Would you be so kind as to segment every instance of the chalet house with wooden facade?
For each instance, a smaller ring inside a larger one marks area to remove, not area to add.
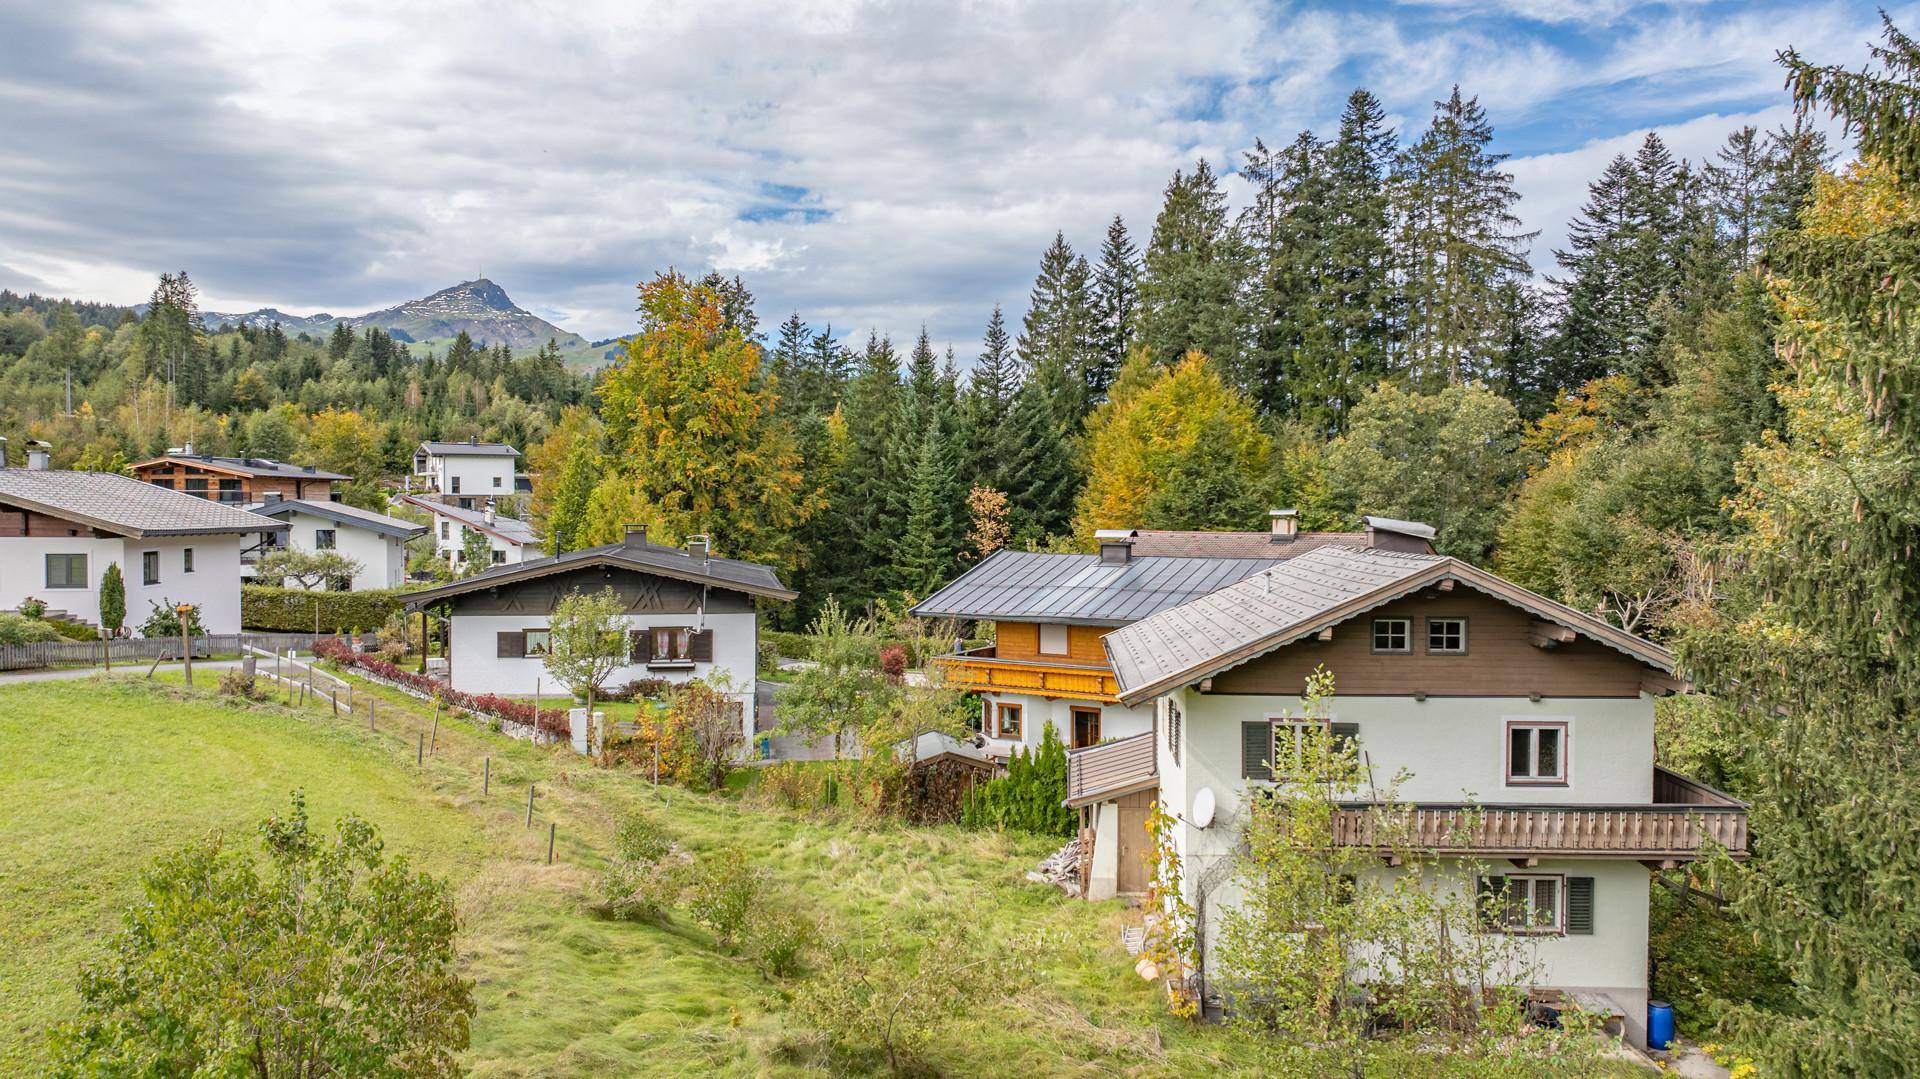
[[[406,594],[405,609],[446,608],[450,614],[449,679],[455,690],[529,697],[537,693],[560,694],[567,692],[545,666],[550,615],[558,601],[570,593],[613,588],[625,602],[629,661],[606,679],[609,687],[647,678],[679,683],[722,673],[731,680],[733,696],[741,708],[743,747],[753,744],[758,646],[758,601],[790,601],[798,594],[786,587],[771,567],[712,555],[703,537],[680,549],[648,542],[644,528],[634,527],[621,542],[503,566],[441,586]]]
[[[29,599],[42,600],[53,615],[96,626],[100,623],[100,584],[109,564],[119,564],[125,587],[126,626],[139,627],[157,604],[190,603],[199,606],[201,623],[208,633],[238,633],[241,627],[240,574],[241,548],[261,533],[285,531],[287,524],[212,500],[173,491],[120,474],[49,470],[44,450],[29,454],[29,468],[0,468],[0,610],[16,610]]]
[[[1124,704],[1101,642],[1104,634],[1165,609],[1212,592],[1284,560],[1333,542],[1427,551],[1434,530],[1422,524],[1364,517],[1365,531],[1341,533],[1298,533],[1295,510],[1271,510],[1272,527],[1266,532],[1157,532],[1122,530],[1100,533],[1098,555],[998,551],[912,609],[917,616],[990,625],[993,644],[939,658],[938,665],[947,684],[980,695],[979,731],[984,751],[1003,760],[1017,750],[1038,748],[1048,727],[1071,749],[1142,733],[1152,727],[1152,709]]]
[[[1155,802],[1173,818],[1183,887],[1202,924],[1200,991],[1206,995],[1218,912],[1241,900],[1229,867],[1250,799],[1285,774],[1290,748],[1309,727],[1353,744],[1368,776],[1407,775],[1398,798],[1416,808],[1417,846],[1449,866],[1454,887],[1499,898],[1497,932],[1527,934],[1541,967],[1541,986],[1620,1017],[1632,1040],[1645,1044],[1649,872],[1698,858],[1710,844],[1744,857],[1748,837],[1745,805],[1654,764],[1654,700],[1678,688],[1667,650],[1453,558],[1427,553],[1331,544],[1239,577],[1231,583],[1109,631],[1101,638],[1118,707],[1151,716],[1146,730],[1070,754],[1068,786],[1092,849],[1087,892],[1092,899],[1144,890],[1145,815]],[[1371,791],[1355,790],[1336,813],[1334,842],[1377,849]],[[1301,695],[1307,675],[1323,665],[1337,681],[1327,716],[1305,720]],[[1468,858],[1495,868],[1475,873],[1464,866]],[[1398,872],[1383,850],[1379,873]]]
[[[291,500],[334,501],[333,484],[352,481],[353,477],[326,471],[310,465],[299,465],[258,457],[222,457],[194,454],[191,442],[183,448],[130,466],[138,479],[186,494],[236,506],[266,502],[270,497]]]

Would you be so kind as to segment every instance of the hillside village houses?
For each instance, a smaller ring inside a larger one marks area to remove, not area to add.
[[[436,553],[457,573],[467,572],[465,542],[469,529],[487,537],[490,566],[513,565],[541,557],[545,553],[538,533],[530,524],[499,512],[491,500],[484,500],[480,509],[469,509],[431,497],[401,493],[392,499],[396,506],[410,507],[432,516],[430,528]]]
[[[98,626],[100,581],[109,564],[118,563],[124,578],[128,626],[138,627],[156,606],[187,603],[199,606],[201,623],[208,633],[237,633],[241,628],[241,550],[259,535],[286,531],[287,524],[214,499],[191,495],[115,473],[51,470],[45,447],[30,447],[26,468],[0,468],[0,609],[13,610],[30,600],[41,600],[53,616]]]
[[[550,614],[559,600],[575,590],[588,594],[611,586],[625,602],[629,662],[609,675],[609,687],[643,679],[680,683],[702,678],[727,685],[740,710],[743,744],[751,745],[755,734],[756,668],[759,636],[756,600],[788,601],[796,597],[771,567],[712,555],[706,537],[697,537],[681,548],[648,542],[645,529],[634,525],[620,542],[497,567],[471,577],[406,595],[406,610],[445,609],[449,620],[448,677],[452,687],[463,692],[526,696],[541,692],[566,692],[545,664]]]
[[[197,454],[191,441],[160,456],[130,466],[135,478],[191,495],[235,505],[257,504],[271,498],[324,501],[338,500],[332,484],[349,482],[354,478],[308,465],[295,464],[259,457],[226,457]]]
[[[1698,858],[1711,843],[1745,857],[1746,807],[1715,790],[1654,766],[1654,698],[1678,689],[1667,650],[1432,550],[1426,526],[1369,517],[1364,534],[1297,535],[1280,512],[1264,559],[1250,534],[1157,534],[1150,549],[1192,552],[1140,556],[1141,532],[1103,533],[1100,556],[1002,552],[978,565],[918,608],[923,614],[994,620],[996,645],[944,658],[949,683],[981,693],[981,744],[995,754],[1038,743],[1037,727],[1052,724],[1070,744],[1068,805],[1080,811],[1084,892],[1091,900],[1146,892],[1147,814],[1156,804],[1173,818],[1182,889],[1203,927],[1196,992],[1209,996],[1220,911],[1241,901],[1230,870],[1247,802],[1285,773],[1289,749],[1309,726],[1355,746],[1370,776],[1409,775],[1398,795],[1421,811],[1418,845],[1442,857],[1455,887],[1498,897],[1499,932],[1525,934],[1540,962],[1538,985],[1616,1019],[1635,1044],[1645,1045],[1649,872]],[[1353,791],[1335,821],[1337,842],[1372,848],[1369,791]],[[1303,719],[1304,679],[1322,664],[1338,681],[1328,716]],[[1496,867],[1472,880],[1461,864],[1467,857]],[[1397,872],[1383,851],[1379,873]]]
[[[490,499],[500,506],[515,496],[530,490],[526,477],[516,472],[520,454],[516,448],[500,443],[485,443],[471,437],[468,441],[424,441],[415,450],[412,473],[405,481],[407,492],[433,495],[445,502],[469,510],[480,508]]]

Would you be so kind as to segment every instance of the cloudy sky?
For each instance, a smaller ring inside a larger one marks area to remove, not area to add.
[[[1737,125],[1776,126],[1789,116],[1774,52],[1791,44],[1813,59],[1860,64],[1878,27],[1872,2],[1639,3],[1629,0],[1409,0],[1358,4],[1170,0],[954,4],[503,2],[104,3],[0,1],[0,286],[127,303],[143,300],[160,270],[187,268],[210,310],[362,313],[484,273],[533,311],[595,339],[631,330],[634,283],[667,266],[743,275],[771,324],[791,310],[849,336],[873,327],[909,338],[922,323],[970,357],[993,303],[1019,316],[1041,251],[1058,228],[1082,251],[1095,251],[1110,215],[1122,213],[1143,246],[1167,176],[1199,157],[1231,164],[1255,137],[1282,144],[1305,126],[1328,133],[1349,90],[1366,85],[1383,99],[1401,131],[1416,131],[1454,82],[1483,101],[1518,182],[1542,267],[1605,161],[1657,128],[1680,155],[1704,157]],[[1908,5],[1887,5],[1912,30]]]

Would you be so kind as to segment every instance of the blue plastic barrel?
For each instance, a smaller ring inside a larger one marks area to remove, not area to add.
[[[1665,1050],[1673,1040],[1675,1035],[1675,1026],[1674,1013],[1670,1004],[1664,1001],[1651,1000],[1648,1007],[1647,1037],[1649,1048],[1656,1050]]]

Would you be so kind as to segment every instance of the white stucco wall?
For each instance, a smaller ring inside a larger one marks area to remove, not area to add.
[[[514,473],[518,458],[507,456],[459,455],[436,456],[429,456],[428,471],[441,493],[466,497],[506,497],[514,494]],[[453,483],[456,477],[459,481],[457,492]]]
[[[464,568],[454,560],[455,552],[462,552],[467,527],[457,520],[434,513],[432,528],[436,552],[457,569]],[[482,532],[487,536],[490,550],[503,552],[503,561],[494,564],[514,564],[542,556],[542,551],[533,545],[512,543],[493,534]]]
[[[296,511],[285,516],[290,527],[286,535],[287,545],[295,550],[311,552],[318,549],[314,532],[332,528],[335,532],[335,551],[360,563],[361,569],[352,579],[352,590],[389,589],[405,584],[406,558],[405,541],[368,529]],[[288,587],[300,587],[299,582],[289,579],[283,583]]]
[[[199,605],[201,623],[206,632],[220,634],[239,633],[241,626],[241,536],[235,535],[123,540],[125,552],[121,567],[126,586],[128,627],[137,627],[153,613],[150,603],[193,603]],[[156,550],[160,556],[159,582],[150,586],[143,583],[142,553]],[[188,548],[194,549],[194,573],[184,572],[184,552]],[[94,572],[95,584],[104,565]]]
[[[98,624],[98,583],[109,562],[120,562],[123,575],[129,586],[129,622],[135,609],[131,602],[131,591],[139,570],[126,565],[122,540],[79,537],[7,537],[0,540],[0,610],[13,611],[28,598],[43,599],[51,610],[64,610],[89,623]],[[85,588],[47,588],[46,583],[46,558],[47,554],[86,554],[88,559]]]
[[[451,620],[451,677],[454,688],[467,692],[527,696],[538,690],[558,697],[567,693],[539,658],[498,658],[498,632],[547,627],[544,614],[466,615],[456,613]],[[733,681],[736,698],[743,702],[743,737],[751,745],[753,731],[757,636],[757,617],[751,613],[706,614],[704,621],[694,615],[637,614],[624,617],[629,629],[702,626],[713,631],[714,662],[668,667],[634,664],[615,670],[604,685],[618,686],[635,679],[658,678],[680,683],[723,670]]]
[[[1021,694],[994,693],[982,695],[984,699],[1023,706],[1023,726],[1021,739],[994,737],[990,728],[983,731],[987,751],[996,756],[1009,756],[1018,749],[1035,750],[1042,744],[1046,726],[1051,725],[1064,746],[1072,747],[1072,711],[1077,708],[1096,709],[1101,713],[1101,740],[1111,740],[1138,734],[1152,728],[1153,707],[1149,705],[1133,708],[1117,704],[1046,698]]]

